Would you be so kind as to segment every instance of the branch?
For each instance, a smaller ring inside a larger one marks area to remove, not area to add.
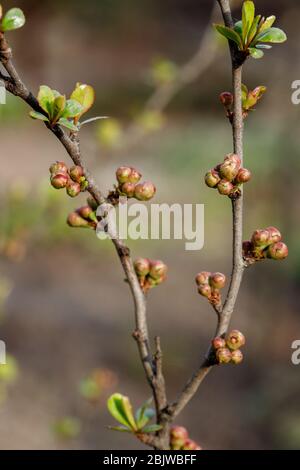
[[[223,308],[219,311],[218,322],[215,336],[225,336],[228,330],[230,322],[235,306],[242,280],[245,265],[242,254],[243,232],[243,193],[238,199],[232,201],[233,231],[233,254],[231,280],[227,296]],[[232,65],[233,92],[234,100],[234,116],[232,124],[233,136],[233,145],[234,151],[240,158],[243,163],[243,132],[244,128],[242,108],[242,69],[241,56],[233,43],[229,43]],[[169,408],[169,414],[174,418],[178,415],[194,396],[202,382],[215,364],[212,354],[212,348],[210,348],[202,364],[198,370],[191,378],[186,385],[177,400]],[[218,0],[224,20],[225,25],[229,27],[233,27],[233,22],[229,0]]]

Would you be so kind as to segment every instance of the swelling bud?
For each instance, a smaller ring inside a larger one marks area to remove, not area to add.
[[[235,364],[236,365],[240,364],[243,360],[243,354],[239,349],[231,352],[231,362]]]
[[[182,448],[185,443],[188,439],[188,432],[185,427],[179,426],[173,426],[170,431],[170,441],[172,449],[174,449],[178,450]]]
[[[58,173],[51,177],[51,185],[56,189],[61,189],[66,187],[68,183],[69,179],[67,174],[62,173]]]
[[[215,289],[220,289],[224,288],[226,281],[226,276],[223,274],[218,272],[211,274],[209,281],[211,286]]]
[[[236,179],[236,182],[239,184],[243,184],[249,182],[252,176],[250,170],[249,170],[245,168],[241,168],[238,172]]]
[[[232,191],[233,191],[234,187],[232,183],[231,182],[224,179],[222,179],[217,186],[218,192],[222,195],[224,195],[229,196]]]
[[[150,270],[149,274],[153,279],[158,280],[162,278],[164,279],[166,277],[167,271],[167,267],[162,261],[158,260],[159,261],[151,261],[150,266]]]
[[[252,237],[252,241],[253,245],[258,246],[266,246],[271,242],[269,241],[270,235],[268,230],[257,230],[253,233]]]
[[[138,276],[145,276],[149,274],[150,268],[150,263],[148,259],[144,258],[137,258],[139,259],[135,260],[134,265],[135,271]]]
[[[90,226],[88,221],[84,220],[77,212],[72,212],[74,213],[69,214],[67,221],[67,222],[70,227],[74,227],[76,228],[78,227],[87,228]]]
[[[67,165],[63,162],[61,162],[57,161],[57,162],[51,165],[49,169],[49,170],[52,175],[60,173],[61,174],[66,174],[68,173],[68,169]]]
[[[217,337],[212,340],[212,345],[215,351],[216,350],[223,348],[226,348],[226,342],[223,338],[219,337]]]
[[[210,298],[212,294],[212,292],[211,287],[207,284],[203,284],[199,286],[198,289],[199,294],[203,296],[203,297]]]
[[[151,199],[152,199],[156,192],[156,188],[152,182],[143,182],[145,183],[140,183],[136,185],[134,194],[135,198],[141,201],[147,201]]]
[[[66,188],[67,194],[72,198],[77,196],[81,191],[81,187],[79,183],[73,181],[69,181]]]
[[[131,172],[129,178],[129,182],[135,184],[139,182],[142,176],[142,175],[139,171],[134,168],[131,168]]]
[[[281,241],[282,239],[281,233],[280,232],[277,228],[273,227],[269,227],[266,229],[269,233],[269,239],[271,243],[276,243]]]
[[[211,188],[215,188],[220,181],[221,179],[217,171],[216,170],[212,170],[206,174],[205,178],[205,182],[207,186]]]
[[[230,109],[233,104],[233,96],[231,92],[222,92],[219,97],[221,103],[224,107]]]
[[[238,174],[239,170],[239,165],[234,161],[227,159],[220,167],[220,175],[223,179],[231,182],[235,179]]]
[[[69,174],[71,178],[74,182],[80,183],[85,180],[83,168],[81,166],[75,165],[77,166],[73,166],[69,171]]]
[[[228,336],[227,340],[226,341],[227,345],[231,350],[235,350],[239,349],[243,346],[245,345],[245,337],[241,332],[237,330],[233,330]]]
[[[287,258],[288,256],[288,248],[284,243],[280,242],[270,245],[267,252],[268,259],[269,258],[275,260],[283,260]]]
[[[209,283],[210,275],[211,277],[211,272],[204,272],[206,271],[198,273],[195,279],[197,285],[199,286],[204,284],[208,284]]]
[[[127,196],[128,198],[132,198],[134,196],[135,192],[135,184],[130,182],[125,182],[127,183],[122,184],[121,188],[121,192]]]
[[[121,184],[127,182],[129,182],[129,180],[132,170],[130,167],[122,166],[124,167],[119,167],[116,172],[116,177],[119,183]]]
[[[231,351],[227,348],[221,348],[216,351],[216,358],[219,364],[227,364],[231,361],[232,355]]]

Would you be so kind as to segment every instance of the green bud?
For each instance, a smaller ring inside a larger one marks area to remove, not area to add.
[[[227,346],[232,350],[236,350],[241,348],[241,347],[245,345],[245,337],[241,332],[237,330],[234,330],[230,332],[226,341]]]
[[[90,195],[87,199],[87,204],[95,211],[97,210],[98,206],[98,204],[95,199],[91,196]]]
[[[69,178],[67,174],[59,173],[51,177],[51,185],[56,189],[61,189],[66,187],[68,183],[69,179]]]
[[[156,188],[152,182],[143,182],[145,183],[140,183],[136,185],[135,190],[135,198],[141,201],[146,201],[150,200],[154,196],[156,192]]]
[[[215,289],[220,289],[224,288],[226,281],[226,276],[223,274],[218,272],[211,274],[209,281],[211,286]]]
[[[135,192],[135,184],[130,182],[125,182],[127,183],[123,183],[120,189],[122,193],[126,195],[128,198],[132,198],[134,196]]]
[[[221,348],[216,351],[216,358],[219,364],[226,364],[230,362],[232,357],[232,353],[231,352],[228,348],[224,347],[226,348]]]
[[[231,362],[235,364],[236,365],[240,364],[243,360],[243,353],[238,349],[231,352],[232,359],[231,357]]]
[[[98,220],[95,213],[92,208],[88,205],[87,205],[80,208],[76,211],[80,216],[86,220],[90,220],[96,223],[98,223]]]
[[[215,337],[212,341],[212,345],[215,351],[221,348],[225,348],[226,346],[226,342],[223,338],[219,337]]]
[[[127,182],[129,182],[129,180],[132,170],[132,168],[124,166],[123,167],[119,167],[116,172],[116,177],[119,183],[121,184]]]
[[[269,246],[267,253],[268,258],[275,260],[283,260],[287,258],[288,256],[288,248],[283,242],[279,242]]]
[[[135,271],[138,276],[145,276],[149,274],[150,268],[150,263],[148,259],[144,258],[139,258],[134,261],[134,265]]]
[[[74,182],[80,183],[84,181],[85,177],[84,176],[84,172],[82,167],[77,165],[75,166],[74,166],[69,170],[69,174],[71,178]]]
[[[229,196],[232,191],[233,191],[234,187],[232,183],[224,179],[222,179],[219,183],[217,187],[219,192],[221,195],[225,195]]]
[[[236,182],[239,184],[243,184],[249,182],[252,176],[250,171],[249,170],[245,168],[241,168],[238,172],[238,173],[236,177]]]
[[[68,169],[67,165],[63,162],[61,162],[57,161],[57,162],[51,165],[49,169],[50,173],[53,175],[60,173],[61,174],[66,174],[68,173]]]
[[[67,222],[70,227],[75,227],[75,228],[79,227],[86,228],[90,227],[89,222],[84,219],[76,212],[72,212],[68,217]]]
[[[70,181],[69,179],[69,181],[66,188],[67,194],[72,198],[77,196],[81,192],[81,188],[80,184],[74,181]]]
[[[204,272],[206,271],[198,273],[195,279],[196,283],[198,286],[203,284],[207,284],[209,283],[210,275],[211,277],[211,272]]]
[[[220,181],[221,179],[217,171],[213,169],[206,174],[205,178],[205,182],[207,186],[211,188],[215,188]]]
[[[281,241],[282,240],[282,236],[280,232],[277,228],[273,227],[268,227],[266,230],[268,231],[270,236],[269,239],[271,243],[276,243]]]

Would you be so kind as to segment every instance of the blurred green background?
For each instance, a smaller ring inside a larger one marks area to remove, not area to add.
[[[196,292],[194,277],[200,270],[219,271],[230,274],[231,230],[229,201],[205,187],[203,175],[232,149],[230,128],[218,101],[219,92],[230,89],[230,64],[226,45],[220,42],[209,67],[194,81],[177,94],[162,115],[144,116],[144,105],[155,89],[153,61],[162,65],[167,60],[179,69],[197,50],[210,19],[213,2],[192,0],[54,1],[20,0],[18,4],[26,13],[27,23],[23,29],[9,35],[16,65],[26,83],[36,93],[41,83],[69,94],[77,81],[89,83],[96,88],[97,102],[90,115],[109,115],[111,120],[83,128],[81,135],[83,156],[105,191],[115,183],[114,171],[121,164],[135,165],[146,178],[154,181],[158,189],[155,202],[205,203],[205,248],[200,252],[186,252],[182,241],[129,241],[134,255],[163,259],[169,266],[168,282],[150,293],[148,304],[150,332],[161,336],[165,358],[164,362],[170,401],[174,398],[202,359],[215,328],[214,312]],[[42,125],[29,119],[26,105],[9,96],[7,104],[0,107],[1,170],[0,229],[0,297],[1,311],[0,338],[5,341],[10,355],[8,366],[0,366],[0,449],[50,449],[61,448],[134,449],[143,447],[127,434],[113,433],[105,427],[113,422],[105,407],[106,398],[115,391],[128,395],[137,407],[150,395],[131,335],[134,325],[132,300],[117,258],[109,242],[100,242],[91,231],[70,230],[65,223],[67,213],[81,204],[67,199],[64,193],[48,187],[48,166],[56,160],[67,160],[62,147]],[[245,360],[240,367],[218,367],[208,377],[195,398],[178,419],[178,423],[187,427],[192,437],[206,449],[300,449],[300,368],[291,364],[291,343],[300,337],[299,302],[300,293],[299,196],[300,144],[299,127],[300,108],[291,103],[291,83],[300,78],[299,47],[300,6],[297,0],[255,1],[260,13],[278,15],[278,23],[288,34],[289,42],[270,50],[262,61],[251,60],[246,64],[244,82],[251,88],[265,84],[269,91],[246,121],[245,160],[255,177],[246,188],[245,217],[245,240],[255,229],[275,225],[282,231],[291,254],[285,263],[266,262],[253,267],[246,272],[232,325],[246,334]],[[126,129],[141,125],[142,137],[134,144],[126,142]],[[5,9],[17,5],[8,1],[2,2]],[[240,15],[238,9],[233,14],[238,19]]]

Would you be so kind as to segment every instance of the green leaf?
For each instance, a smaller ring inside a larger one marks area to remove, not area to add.
[[[262,24],[259,30],[259,32],[262,32],[272,27],[276,19],[276,16],[272,15],[273,16],[268,17]]]
[[[84,84],[78,83],[77,83],[76,87],[71,96],[71,99],[76,101],[81,104],[82,108],[82,109],[81,113],[79,117],[80,117],[85,113],[91,108],[95,101],[95,92],[92,86]]]
[[[112,430],[120,432],[123,432],[132,433],[132,430],[127,427],[123,426],[109,426],[109,429]]]
[[[67,100],[63,114],[63,117],[67,118],[71,118],[78,117],[82,114],[83,107],[78,101],[74,99],[69,99],[71,100]]]
[[[241,38],[237,32],[235,30],[222,25],[216,24],[214,26],[217,31],[226,38],[236,43],[240,49],[241,51],[243,47],[243,46]]]
[[[251,43],[255,37],[258,31],[258,26],[261,19],[261,15],[257,15],[259,16],[256,16],[253,22],[249,32],[248,34],[247,41],[248,45],[251,44]]]
[[[255,41],[256,43],[260,42],[273,43],[282,43],[286,41],[287,37],[285,33],[281,29],[272,27],[260,33],[256,36]]]
[[[240,37],[242,37],[242,22],[241,20],[237,22],[236,22],[234,26],[234,30],[237,32]]]
[[[138,429],[142,429],[154,416],[155,415],[155,411],[149,406],[152,402],[152,398],[148,400],[136,411],[136,412],[135,416],[138,428]]]
[[[115,393],[108,399],[107,403],[108,409],[113,417],[124,426],[131,429],[136,430],[136,424],[134,418],[132,414],[132,410],[131,405],[128,398],[118,393]]]
[[[254,20],[255,11],[255,7],[253,1],[248,1],[248,0],[243,3],[242,14],[242,33],[243,43],[246,44],[248,35]]]
[[[267,44],[257,44],[255,47],[258,49],[265,49],[267,50],[272,49],[272,46]]]
[[[63,117],[61,117],[58,122],[58,124],[63,126],[69,129],[70,130],[75,132],[79,130],[79,128],[77,126],[67,119]]]
[[[248,89],[246,85],[242,84],[242,103],[244,104],[246,102],[248,95]]]
[[[48,113],[50,117],[52,113],[52,108],[54,101],[55,97],[53,91],[51,88],[45,85],[41,85],[43,86],[40,86],[39,92],[37,97],[39,104],[44,111]]]
[[[35,111],[32,111],[28,114],[30,114],[30,118],[31,117],[34,119],[41,120],[47,122],[49,122],[49,118],[44,115],[40,113]]]
[[[161,425],[153,424],[154,425],[150,425],[143,428],[143,433],[153,433],[158,431],[162,429],[162,426]]]
[[[254,48],[249,48],[249,50],[251,57],[255,59],[259,59],[263,57],[264,56],[264,52],[261,50],[257,49],[253,47]]]
[[[11,8],[5,15],[2,21],[1,28],[3,32],[17,29],[22,27],[25,23],[25,18],[24,14],[22,10],[18,8]]]
[[[60,95],[55,98],[53,103],[52,108],[51,122],[54,124],[63,116],[64,109],[65,109],[66,102],[66,98],[64,95]]]

